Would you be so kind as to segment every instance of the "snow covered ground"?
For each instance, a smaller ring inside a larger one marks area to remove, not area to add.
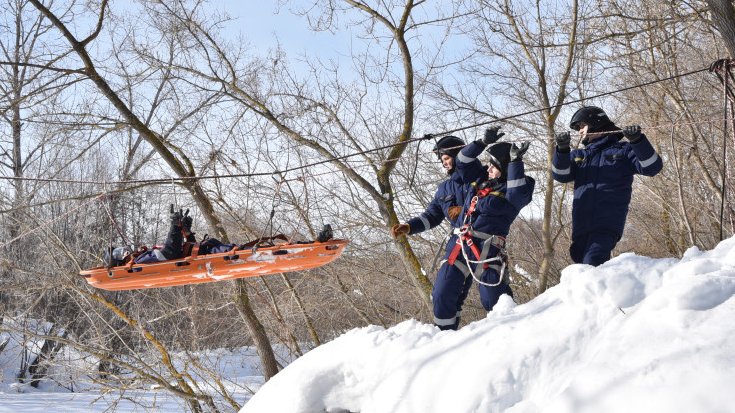
[[[526,304],[517,306],[505,296],[486,319],[467,325],[456,332],[444,332],[410,319],[388,330],[374,326],[353,330],[301,357],[264,385],[240,412],[244,413],[265,412],[417,412],[732,412],[735,406],[735,238],[724,241],[713,251],[688,250],[682,260],[646,258],[626,253],[597,268],[576,264],[563,270],[561,283]]]
[[[61,354],[55,358],[56,363],[50,372],[51,379],[41,381],[37,389],[26,383],[18,383],[17,376],[22,359],[30,356],[22,351],[24,347],[31,350],[34,354],[38,352],[38,343],[31,338],[13,334],[1,333],[0,342],[10,337],[10,341],[0,354],[0,412],[41,412],[45,413],[56,412],[182,412],[187,410],[183,400],[158,386],[131,383],[126,391],[114,390],[102,391],[102,385],[91,379],[98,376],[96,359],[65,347]],[[251,396],[254,390],[262,386],[263,378],[258,372],[259,358],[253,348],[240,348],[231,351],[222,349],[197,355],[197,363],[223,375],[222,384],[238,404],[243,405]],[[196,378],[198,385],[213,394],[217,394],[211,387],[211,380]],[[179,369],[182,363],[190,359],[182,354],[172,354]],[[186,373],[195,374],[203,372],[189,368]],[[284,361],[286,356],[282,355],[278,358]]]
[[[432,326],[409,320],[387,329],[372,326],[350,331],[300,357],[262,387],[240,412],[363,412],[515,412],[731,412],[735,402],[735,237],[704,253],[692,247],[682,259],[653,259],[625,253],[598,268],[578,264],[564,269],[561,283],[528,303],[517,306],[505,296],[486,319],[474,322],[455,332],[440,332]],[[119,400],[113,411],[183,411],[182,403],[159,391],[142,389],[125,395],[148,407],[89,389],[75,394],[55,386],[38,390],[13,384],[12,372],[5,369],[0,389],[0,412],[100,412],[110,408],[109,402]],[[235,353],[222,358],[230,367],[227,377],[243,386],[259,387],[259,379],[242,359],[253,356]],[[239,393],[242,403],[250,396]]]

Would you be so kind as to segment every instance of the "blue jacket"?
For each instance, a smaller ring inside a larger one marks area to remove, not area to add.
[[[433,199],[424,212],[417,217],[410,219],[407,223],[410,227],[410,234],[416,234],[438,226],[446,216],[448,220],[448,208],[452,206],[462,206],[464,201],[467,190],[464,186],[461,178],[455,169],[448,179],[440,183]],[[456,228],[461,219],[451,223]]]
[[[616,133],[600,137],[587,144],[585,148],[573,150],[569,153],[555,151],[552,163],[552,175],[555,180],[562,183],[574,182],[574,196],[572,212],[573,223],[572,238],[577,238],[593,231],[608,231],[616,234],[619,239],[622,235],[631,198],[633,178],[636,173],[648,176],[655,176],[662,168],[662,161],[644,134],[635,145],[621,140],[622,134]]]
[[[461,151],[457,168],[460,175],[465,183],[469,184],[470,192],[467,196],[461,218],[465,215],[478,187],[486,186],[491,189],[491,193],[485,197],[479,198],[471,219],[473,231],[478,231],[490,235],[507,236],[511,225],[523,207],[529,204],[532,198],[535,182],[533,178],[525,176],[523,161],[512,162],[508,164],[507,182],[492,180],[488,181],[487,168],[476,162],[476,158],[482,153],[486,146],[476,141],[469,144]],[[475,242],[483,242],[475,238]]]

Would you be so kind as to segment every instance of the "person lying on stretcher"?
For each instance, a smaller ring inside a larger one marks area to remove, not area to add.
[[[104,263],[108,268],[127,264],[132,258],[136,264],[145,264],[178,259],[191,255],[192,247],[197,243],[195,235],[191,229],[193,221],[188,209],[175,211],[172,203],[170,210],[170,217],[171,223],[165,244],[162,248],[153,248],[141,247],[135,252],[129,247],[122,247],[110,248],[105,252]],[[226,252],[235,248],[238,244],[225,244],[215,238],[209,238],[205,235],[199,246],[198,255],[214,254]],[[282,235],[257,240],[240,246],[239,250],[253,247],[272,246],[277,239],[281,243],[288,243],[288,239]],[[326,224],[318,236],[317,242],[325,242],[334,237],[330,224]]]
[[[135,263],[151,263],[182,258],[187,255],[189,248],[185,248],[186,244],[191,244],[196,243],[195,235],[191,230],[193,220],[189,213],[188,208],[185,212],[181,209],[175,212],[173,203],[170,208],[170,226],[166,241],[162,248],[153,248],[141,247],[134,253],[130,247],[117,247],[107,251],[104,257],[105,266],[111,267],[123,265],[128,262],[132,258]]]

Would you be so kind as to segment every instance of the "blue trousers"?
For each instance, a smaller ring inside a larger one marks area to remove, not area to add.
[[[488,286],[480,284],[478,285],[481,303],[486,311],[491,311],[501,295],[506,294],[513,298],[513,292],[509,285],[504,281],[496,286]],[[497,271],[493,269],[486,269],[480,278],[483,283],[494,284],[498,283],[499,275]]]
[[[473,280],[471,275],[466,275],[455,265],[450,265],[444,262],[440,268],[432,292],[432,298],[434,318],[434,323],[442,330],[455,330],[459,328],[461,308],[469,293]],[[512,290],[506,282],[502,282],[498,285],[491,287],[480,284],[479,291],[482,304],[486,311],[491,311],[501,295],[506,294],[513,296]],[[480,278],[484,283],[498,283],[498,272],[493,269],[486,269]]]
[[[570,247],[570,255],[574,263],[582,263],[594,266],[598,266],[609,260],[611,256],[611,252],[619,240],[621,235],[608,231],[598,231],[589,233],[572,239],[572,243]]]
[[[472,282],[472,278],[467,276],[456,266],[444,262],[438,271],[437,278],[434,284],[432,292],[432,298],[434,318],[434,322],[440,329],[445,330],[449,329],[456,330],[459,325],[461,308],[469,292]]]

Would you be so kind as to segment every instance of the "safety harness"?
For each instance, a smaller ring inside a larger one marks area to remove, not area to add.
[[[463,219],[463,225],[459,228],[455,228],[454,233],[458,235],[456,243],[447,260],[447,264],[456,266],[466,275],[470,274],[479,284],[491,287],[497,286],[504,280],[507,260],[507,255],[505,249],[505,238],[501,236],[488,234],[472,229],[472,216],[475,211],[478,201],[487,196],[493,196],[504,197],[504,194],[498,191],[493,191],[492,188],[480,188],[472,199]],[[499,273],[499,279],[497,283],[487,283],[480,280],[478,277],[485,269],[494,268]],[[461,252],[467,264],[478,264],[473,272],[471,267],[466,268],[462,263],[456,261]],[[487,258],[490,246],[495,246],[499,251],[497,255],[491,258]],[[473,241],[473,237],[485,240],[481,251]],[[470,260],[464,247],[466,245],[471,250],[475,260]]]

